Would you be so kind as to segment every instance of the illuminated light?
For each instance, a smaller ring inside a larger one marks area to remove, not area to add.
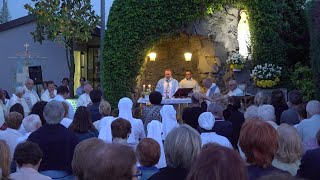
[[[184,53],[185,61],[191,61],[192,55],[193,54],[189,52],[185,52],[187,53]]]
[[[153,52],[148,55],[150,59],[150,61],[155,61],[156,57],[156,53]]]

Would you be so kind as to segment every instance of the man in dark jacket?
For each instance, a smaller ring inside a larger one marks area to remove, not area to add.
[[[53,178],[62,177],[67,176],[72,174],[71,164],[74,151],[75,148],[78,143],[78,140],[75,134],[60,124],[64,114],[64,108],[61,102],[56,101],[52,100],[45,106],[43,114],[46,121],[46,124],[41,127],[30,135],[28,139],[30,141],[38,144],[43,153],[43,157],[39,169],[40,173],[44,174]]]

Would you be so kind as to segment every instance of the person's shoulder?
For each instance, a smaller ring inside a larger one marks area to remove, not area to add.
[[[160,83],[164,81],[164,78],[162,78],[158,80],[158,83]]]
[[[320,158],[320,148],[315,148],[317,149],[311,149],[306,151],[304,156],[316,156]]]

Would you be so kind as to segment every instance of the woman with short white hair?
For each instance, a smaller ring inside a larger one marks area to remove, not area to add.
[[[298,134],[297,130],[293,127],[287,124],[282,124],[278,127],[277,131],[279,136],[279,143],[277,152],[273,161],[272,160],[272,165],[277,168],[288,172],[293,176],[295,176],[296,175],[299,168],[301,162],[300,161],[303,154],[303,148],[301,139]]]
[[[26,133],[25,135],[21,137],[16,141],[20,142],[18,143],[26,141],[30,134],[35,131],[42,126],[42,123],[39,116],[34,114],[32,114],[26,117],[22,120],[22,126],[23,126]]]
[[[200,152],[201,148],[201,139],[199,133],[191,127],[187,125],[182,125],[175,128],[170,131],[165,140],[164,145],[165,156],[166,156],[167,167],[162,169],[157,173],[150,177],[149,180],[177,179],[186,179],[187,175],[192,164]]]
[[[278,124],[277,126],[276,121],[275,111],[274,107],[272,105],[267,105],[267,104],[259,106],[258,110],[258,114],[261,120],[263,120],[270,124],[276,129],[278,128]]]
[[[245,120],[255,119],[255,118],[259,117],[258,114],[258,106],[254,105],[252,105],[248,107],[245,112],[244,115]]]

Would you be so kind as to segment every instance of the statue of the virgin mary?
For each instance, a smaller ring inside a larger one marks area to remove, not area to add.
[[[247,15],[245,10],[241,10],[240,12],[240,16],[241,18],[238,25],[238,39],[237,37],[239,44],[239,54],[246,58],[248,56],[250,47],[251,45],[250,38],[249,23],[248,25]]]

